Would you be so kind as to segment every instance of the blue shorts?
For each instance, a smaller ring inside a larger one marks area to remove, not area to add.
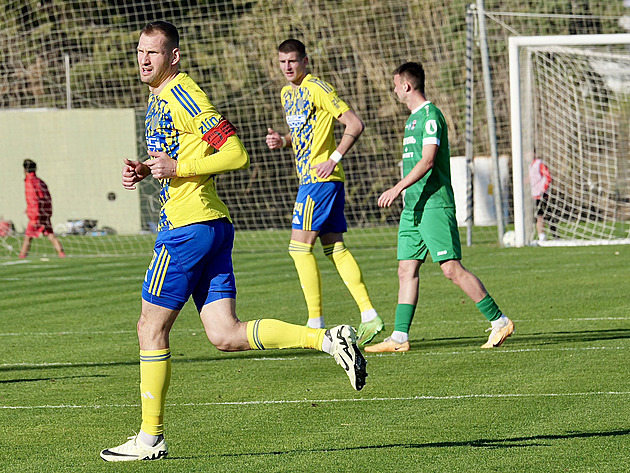
[[[141,297],[146,301],[165,308],[181,310],[191,295],[199,312],[205,304],[221,299],[236,297],[236,287],[232,262],[232,252],[234,237],[234,226],[226,219],[219,219],[159,232],[155,244],[153,257],[145,276]]]
[[[317,231],[321,234],[332,233],[343,233],[347,231],[347,225],[344,213],[345,201],[345,191],[343,182],[334,181],[300,185],[294,207],[292,222],[292,228],[307,231]]]

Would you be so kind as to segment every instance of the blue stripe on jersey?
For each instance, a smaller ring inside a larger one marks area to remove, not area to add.
[[[190,95],[185,91],[181,85],[176,85],[172,90],[173,94],[179,102],[189,114],[193,117],[200,113],[202,111],[199,107],[194,101]]]

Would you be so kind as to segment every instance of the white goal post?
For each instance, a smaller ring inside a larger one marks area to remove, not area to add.
[[[552,179],[545,211],[545,225],[552,234],[552,239],[536,242],[542,246],[560,246],[602,244],[630,244],[630,153],[628,144],[630,132],[630,34],[604,34],[600,35],[534,36],[509,37],[509,61],[514,219],[517,247],[535,242],[533,199],[529,191],[528,168],[534,154],[540,157],[549,168]]]

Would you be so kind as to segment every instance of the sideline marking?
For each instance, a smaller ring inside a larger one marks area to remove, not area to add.
[[[115,365],[123,363],[129,363],[129,360],[125,361],[79,362],[57,362],[27,363],[23,362],[17,363],[8,363],[0,364],[0,368],[23,368],[38,367],[45,368],[99,365]],[[177,362],[191,362],[202,361],[206,363],[216,362],[239,361],[245,360],[250,361],[291,361],[308,357],[324,357],[327,355],[318,351],[311,354],[300,356],[257,357],[253,358],[236,358],[224,359],[220,357],[209,360],[200,360],[192,358],[182,359],[176,359]],[[518,353],[541,352],[568,351],[618,350],[625,350],[627,347],[619,346],[611,347],[576,347],[554,348],[508,349],[495,350],[496,353]],[[438,352],[416,352],[393,353],[365,354],[366,358],[405,356],[437,356],[464,355],[479,354],[484,355],[488,352],[476,349],[472,349],[468,351]]]
[[[8,363],[0,364],[0,368],[53,368],[60,367],[118,365],[116,364],[135,362],[139,363],[139,360],[122,360],[124,361],[80,362],[53,362],[31,363],[22,362],[18,363]],[[252,358],[234,358],[224,359],[219,356],[215,359],[207,359],[201,360],[193,358],[179,359],[175,359],[176,362],[198,362],[203,361],[204,363],[236,361],[241,362],[242,360],[253,361],[263,361],[267,362],[272,361],[292,361],[309,357],[326,357],[326,354],[319,352],[313,352],[315,353],[299,356],[258,357]],[[606,350],[625,350],[627,347],[619,346],[611,347],[576,347],[554,348],[508,349],[495,350],[496,353],[518,353],[541,352],[583,351]],[[367,354],[366,358],[386,357],[407,356],[439,356],[462,355],[468,356],[474,354],[484,355],[488,352],[477,349],[472,349],[468,351],[436,352],[416,352],[393,353]]]
[[[307,399],[283,400],[236,401],[196,403],[166,404],[167,407],[194,407],[217,406],[245,406],[312,403],[367,402],[410,401],[435,400],[440,401],[474,399],[499,399],[522,398],[567,397],[594,396],[628,396],[630,392],[601,391],[597,392],[553,393],[526,394],[522,393],[496,394],[473,394],[442,396],[423,395],[403,397],[382,397],[350,399]],[[92,409],[115,408],[136,408],[141,404],[114,404],[92,405],[70,405],[9,406],[0,406],[0,409],[9,410],[60,409]]]

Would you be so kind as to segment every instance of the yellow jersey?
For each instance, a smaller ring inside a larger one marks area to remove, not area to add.
[[[234,127],[220,115],[199,86],[186,73],[180,73],[169,82],[159,94],[150,93],[145,121],[145,134],[148,151],[163,151],[183,165],[212,154],[224,143],[227,137],[236,133]],[[158,231],[176,228],[195,223],[222,218],[230,218],[228,208],[217,195],[214,175],[200,175],[187,177],[177,177],[161,180],[161,189],[159,199],[161,206],[158,225]]]
[[[290,85],[285,86],[281,92],[281,98],[291,136],[291,141],[296,160],[296,168],[300,185],[328,181],[344,181],[345,177],[342,165],[338,163],[333,173],[326,179],[319,179],[313,166],[327,161],[336,148],[336,144],[334,136],[334,121],[351,108],[339,97],[332,85],[307,73],[300,86],[294,88]]]

